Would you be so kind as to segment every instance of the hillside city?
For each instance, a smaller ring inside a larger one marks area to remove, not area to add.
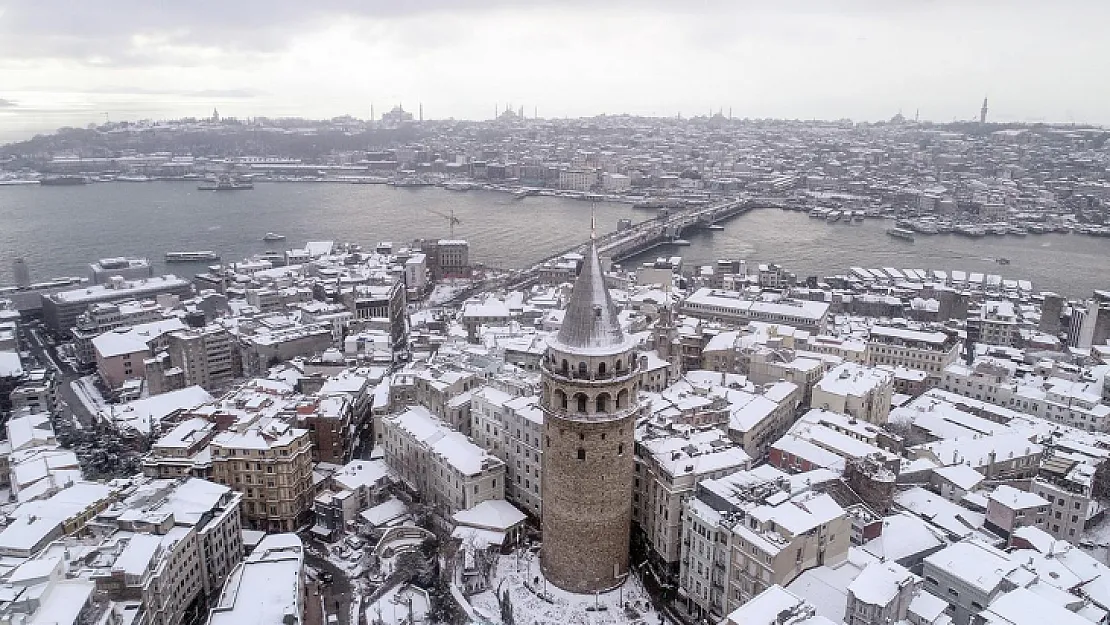
[[[369,122],[210,118],[92,125],[0,147],[0,184],[77,185],[192,180],[218,191],[281,183],[440,186],[445,194],[479,189],[632,204],[653,218],[602,233],[583,216],[581,244],[517,269],[482,267],[465,238],[349,242],[272,240],[281,250],[242,259],[203,258],[193,275],[160,274],[147,257],[89,258],[87,275],[36,282],[26,259],[14,259],[15,284],[0,289],[0,488],[0,622],[123,625],[263,624],[302,625],[532,624],[923,625],[1105,625],[1110,616],[1110,288],[1077,295],[987,272],[862,266],[805,277],[773,262],[728,258],[700,266],[673,255],[642,263],[628,259],[751,210],[797,210],[830,223],[889,218],[891,237],[1030,237],[1049,232],[1110,237],[1107,131],[1097,127],[991,125],[985,100],[978,121],[939,125],[898,116],[885,123],[741,120],[721,111],[691,118],[540,119],[508,106],[491,121],[426,120],[397,106]]]

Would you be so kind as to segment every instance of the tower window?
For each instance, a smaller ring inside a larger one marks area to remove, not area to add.
[[[580,362],[578,365],[578,372],[579,376],[583,378],[587,377],[588,373],[588,365],[584,362]]]
[[[606,363],[603,362],[598,364],[598,375],[603,377],[606,373]]]
[[[623,456],[624,448],[623,443],[619,443],[621,444],[618,444],[618,455]]]
[[[584,448],[578,448],[577,452],[577,456],[578,460],[584,461],[586,458],[586,452]]]

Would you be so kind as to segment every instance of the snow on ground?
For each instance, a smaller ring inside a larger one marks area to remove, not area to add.
[[[427,307],[433,307],[438,306],[448,301],[461,291],[473,284],[468,280],[452,280],[448,282],[437,284],[427,299]]]
[[[1102,562],[1110,564],[1110,514],[1108,514],[1096,525],[1082,534],[1081,538],[1078,542],[1078,546],[1086,551],[1093,557]]]
[[[95,375],[90,375],[74,380],[71,384],[72,389],[90,414],[96,415],[109,409],[108,403],[101,395],[94,382]]]
[[[597,595],[579,595],[566,592],[549,583],[545,585],[540,570],[538,556],[523,551],[518,562],[516,555],[500,556],[492,573],[491,590],[470,597],[470,602],[477,613],[493,624],[502,622],[497,593],[508,589],[515,622],[539,625],[612,625],[635,624],[654,625],[658,623],[673,625],[673,621],[660,615],[652,606],[651,601],[637,577],[630,577],[621,588]],[[634,612],[625,612],[623,604],[632,604]],[[539,580],[538,588],[534,581],[538,576]]]

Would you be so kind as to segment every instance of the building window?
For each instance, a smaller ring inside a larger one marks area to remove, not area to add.
[[[586,452],[584,448],[578,448],[577,452],[577,456],[578,460],[580,460],[584,461],[586,458]]]

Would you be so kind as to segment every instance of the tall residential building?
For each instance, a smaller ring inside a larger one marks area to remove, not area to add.
[[[213,324],[201,328],[180,330],[169,334],[166,349],[144,363],[151,395],[196,385],[211,391],[225,387],[242,374],[242,369],[238,343],[235,336],[222,326]]]
[[[308,519],[313,498],[311,444],[308,431],[294,427],[277,420],[264,419],[240,431],[229,431],[219,434],[212,440],[211,449],[213,480],[243,494],[243,517],[250,528],[268,531],[293,531]]]
[[[572,592],[585,593],[612,588],[622,583],[628,571],[634,464],[634,427],[639,410],[638,389],[639,374],[634,340],[623,332],[599,262],[596,243],[591,240],[579,275],[575,283],[560,331],[550,343],[543,364],[543,390],[541,406],[544,411],[542,490],[542,526],[544,541],[541,563],[545,577],[559,587]]]
[[[836,564],[847,556],[850,544],[851,524],[844,510],[827,494],[811,490],[810,477],[805,475],[790,477],[775,468],[765,465],[754,470],[735,473],[721,479],[701,481],[695,495],[684,503],[680,584],[686,598],[685,609],[695,618],[716,622],[773,585],[785,585],[810,568]]]

